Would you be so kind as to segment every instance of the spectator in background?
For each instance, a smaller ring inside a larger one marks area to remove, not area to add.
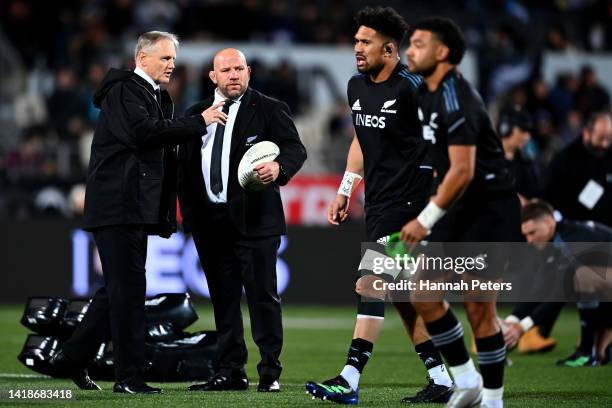
[[[329,135],[326,148],[323,151],[328,171],[342,175],[346,167],[346,152],[348,151],[354,136],[354,126],[353,128],[351,113],[346,102],[339,98],[332,110],[327,126]]]
[[[538,58],[529,48],[530,43],[527,38],[526,26],[514,18],[508,18],[497,26],[490,36],[491,39],[487,47],[483,49],[479,56],[480,74],[480,82],[486,86],[484,96],[486,102],[492,101],[518,84],[523,83],[533,76]]]
[[[33,89],[29,89],[28,91],[20,94],[15,97],[14,101],[15,123],[19,129],[27,129],[28,127],[41,125],[44,126],[49,121],[46,102],[42,94]]]
[[[528,85],[526,109],[532,116],[534,123],[532,135],[533,140],[538,153],[535,159],[541,167],[546,167],[555,152],[561,149],[561,142],[557,139],[556,127],[558,124],[555,112],[558,110],[553,101],[550,95],[550,90],[548,85],[541,77],[537,77]]]
[[[557,130],[555,126],[554,119],[550,113],[545,111],[540,111],[538,114],[534,115],[534,123],[535,123],[533,136],[539,145],[538,157],[537,158],[538,162],[543,168],[547,168],[554,155],[562,149],[562,143],[557,134]]]
[[[110,35],[121,37],[130,27],[134,19],[134,4],[133,0],[113,0],[105,2],[104,25],[107,29]]]
[[[74,71],[69,67],[61,67],[56,71],[55,82],[55,89],[47,101],[47,108],[51,122],[60,138],[66,137],[69,132],[70,128],[75,126],[76,121],[84,121],[87,115],[87,105],[78,88],[78,83]]]
[[[170,82],[166,88],[170,94],[174,102],[174,106],[175,112],[184,112],[188,108],[191,101],[187,101],[186,98],[188,78],[188,71],[186,65],[177,65],[173,73],[174,80]]]
[[[533,126],[530,115],[519,107],[516,106],[501,112],[497,128],[499,134],[501,138],[506,160],[510,162],[514,173],[515,183],[522,205],[528,199],[541,196],[541,178],[538,170],[532,160],[523,153],[523,149],[529,141],[531,137],[531,130]]]
[[[268,38],[272,43],[279,44],[287,44],[293,42],[296,36],[295,34],[296,28],[292,16],[290,15],[291,11],[287,0],[275,0],[269,6],[269,11],[264,18],[266,22],[265,25],[267,28],[268,34]]]
[[[315,29],[321,20],[320,11],[315,3],[308,1],[303,1],[298,5],[297,20],[297,24],[296,33],[298,42],[305,43],[309,43],[316,42],[316,31]]]
[[[7,151],[4,158],[3,163],[6,177],[9,182],[18,182],[25,178],[43,177],[48,174],[46,156],[47,151],[44,140],[48,138],[49,131],[43,126],[33,126],[23,130],[22,139],[16,147]]]
[[[562,148],[566,146],[575,140],[578,135],[579,137],[582,127],[583,119],[581,114],[576,110],[570,110],[566,116],[565,122],[558,131],[559,136],[559,140],[562,144]]]
[[[213,93],[216,87],[209,77],[209,73],[212,69],[212,58],[206,60],[210,63],[202,65],[199,75],[199,93],[200,99],[204,99],[204,97]]]
[[[268,91],[271,96],[287,103],[291,112],[296,113],[299,109],[299,95],[297,73],[296,68],[290,64],[290,62],[286,60],[282,60],[276,68],[271,71],[271,78],[275,79],[268,83]]]
[[[531,86],[528,92],[527,109],[530,113],[536,117],[546,115],[552,119],[555,110],[549,94],[550,92],[548,85],[542,77],[537,77],[531,84]]]
[[[601,17],[602,19],[602,23],[604,31],[604,46],[607,51],[612,51],[612,1],[608,0],[605,6],[605,10]]]
[[[271,72],[271,67],[265,65],[262,61],[254,58],[250,64],[251,68],[251,77],[250,86],[254,89],[259,89],[266,92],[268,91],[270,81],[274,79]],[[208,95],[214,92],[215,86],[213,82],[209,79],[207,70],[206,77],[211,85],[211,88],[203,91],[202,95]],[[209,71],[213,69],[211,64],[208,68]]]
[[[573,48],[570,43],[568,33],[566,27],[561,23],[556,23],[551,27],[547,33],[546,38],[546,47],[550,50],[558,52],[562,52],[569,51]]]
[[[591,114],[582,131],[582,136],[566,147],[556,155],[550,165],[545,196],[548,201],[566,217],[575,220],[594,220],[612,227],[612,152],[610,148],[612,141],[612,115],[608,110]]]
[[[526,87],[526,84],[516,86],[510,90],[504,98],[500,100],[500,106],[515,106],[526,107],[528,100],[528,95]]]
[[[608,93],[598,82],[594,69],[590,66],[584,66],[581,71],[580,76],[580,84],[576,94],[576,108],[586,117],[593,113],[610,107],[610,97]]]
[[[84,13],[80,17],[81,27],[77,34],[72,38],[69,44],[70,50],[70,63],[74,65],[76,71],[80,77],[87,75],[87,68],[97,61],[110,58],[112,48],[119,47],[120,42],[116,43],[110,40],[105,27],[101,15],[94,12]]]
[[[578,88],[578,82],[576,77],[570,73],[562,73],[557,76],[554,87],[549,91],[549,96],[556,123],[562,125],[565,121],[568,114],[575,104],[575,95]]]
[[[95,63],[88,68],[87,80],[84,85],[82,94],[84,99],[86,100],[86,115],[87,121],[91,124],[95,124],[97,120],[100,110],[94,106],[92,96],[99,87],[102,82],[107,70],[104,64],[100,63]]]
[[[136,2],[133,13],[137,24],[138,29],[145,31],[154,30],[167,31],[173,29],[181,17],[181,10],[177,4],[173,1],[167,0],[145,0]]]

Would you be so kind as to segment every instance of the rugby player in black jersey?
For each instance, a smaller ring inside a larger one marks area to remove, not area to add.
[[[348,218],[349,197],[361,179],[365,180],[365,204],[367,237],[369,242],[374,242],[400,230],[404,224],[418,215],[431,196],[433,176],[431,167],[426,162],[428,145],[421,139],[416,107],[416,91],[422,80],[418,75],[410,74],[405,65],[400,63],[398,49],[408,27],[403,18],[391,7],[364,8],[356,15],[355,54],[358,72],[348,83],[348,100],[356,133],[348,153],[346,172],[337,195],[329,208],[328,221],[337,226]],[[383,325],[384,317],[384,301],[359,298],[355,327],[345,366],[337,377],[319,383],[312,381],[306,383],[306,390],[315,397],[341,403],[354,404],[358,402],[358,384],[360,375],[368,361]],[[446,402],[450,395],[451,380],[439,354],[428,335],[421,319],[417,320],[416,313],[408,301],[396,305],[418,353],[429,373],[429,382],[416,396],[404,398],[403,402]]]
[[[430,145],[432,163],[440,183],[435,194],[421,213],[402,228],[400,238],[406,243],[417,243],[425,238],[431,242],[506,242],[519,240],[520,234],[520,203],[514,187],[511,170],[505,161],[502,143],[494,130],[482,100],[477,92],[456,69],[465,52],[466,46],[461,30],[450,19],[432,17],[420,21],[412,27],[409,47],[406,53],[410,72],[422,75],[424,80],[418,91],[418,113],[422,126],[422,136]],[[448,407],[466,407],[481,403],[481,407],[503,407],[503,374],[506,351],[502,332],[496,318],[496,306],[493,298],[486,302],[476,302],[466,299],[464,303],[469,322],[475,335],[480,374],[476,369],[465,347],[462,327],[446,302],[441,299],[435,302],[412,302],[424,322],[433,342],[446,360],[456,383]],[[484,269],[487,279],[498,279],[501,275],[501,268],[490,267]],[[410,294],[414,300],[416,292]]]

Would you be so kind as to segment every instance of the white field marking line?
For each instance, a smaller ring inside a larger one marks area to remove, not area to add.
[[[29,374],[9,373],[0,373],[0,378],[8,378],[6,379],[15,378],[46,378],[51,379],[52,377],[46,375],[38,374]]]
[[[317,330],[322,329],[345,330],[354,328],[356,316],[350,316],[352,317],[340,318],[310,317],[283,317],[283,329],[298,329]],[[391,318],[386,320],[385,325],[386,328],[393,328],[399,326],[400,321],[396,319]],[[245,327],[250,327],[250,323],[249,319],[245,319],[244,324]]]

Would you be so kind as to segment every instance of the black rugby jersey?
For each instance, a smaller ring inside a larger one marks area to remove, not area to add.
[[[355,75],[349,80],[347,92],[349,105],[351,109],[354,128],[363,154],[364,163],[365,207],[368,216],[381,214],[385,209],[406,205],[419,207],[431,196],[432,174],[432,167],[427,161],[427,144],[420,138],[420,126],[416,111],[416,92],[422,80],[420,76],[409,73],[405,65],[398,63],[389,78],[385,82],[375,83],[370,80],[369,75],[361,74]]]
[[[440,183],[450,167],[448,145],[476,145],[476,158],[475,175],[460,201],[485,199],[514,191],[512,171],[505,158],[501,141],[493,127],[481,97],[463,76],[453,69],[449,71],[436,91],[430,92],[424,82],[418,89],[418,116],[422,126],[422,138],[431,144],[430,159],[437,174],[437,179]]]

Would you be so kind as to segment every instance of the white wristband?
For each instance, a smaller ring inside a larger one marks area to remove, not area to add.
[[[344,174],[342,181],[338,190],[338,194],[343,195],[350,198],[353,190],[353,187],[357,185],[361,181],[362,177],[358,174],[347,171]]]
[[[534,322],[530,316],[528,316],[524,318],[519,323],[522,328],[524,332],[526,332],[531,328],[534,326]]]
[[[431,230],[434,225],[439,219],[445,215],[446,210],[442,209],[436,205],[433,201],[430,201],[426,207],[420,213],[417,218],[418,222],[427,230]]]

